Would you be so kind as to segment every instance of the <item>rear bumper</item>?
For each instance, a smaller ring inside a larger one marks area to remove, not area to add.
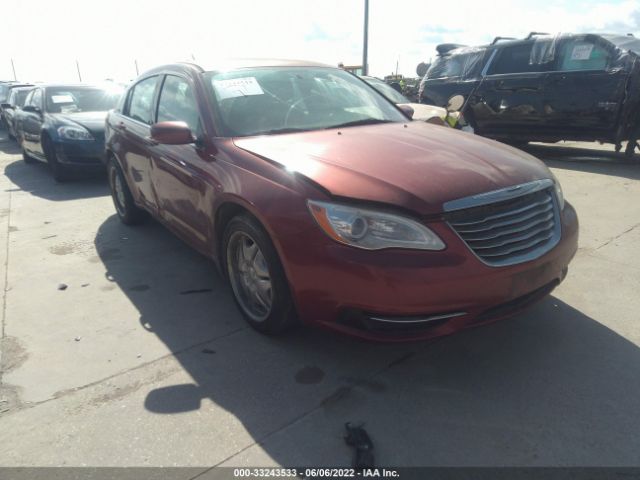
[[[310,263],[286,266],[300,317],[305,321],[370,340],[399,341],[427,339],[453,333],[459,330],[490,322],[516,313],[548,294],[565,278],[569,264],[577,249],[578,223],[575,210],[567,203],[561,215],[562,232],[560,241],[553,249],[537,259],[516,265],[501,267],[487,266],[477,259],[463,241],[444,223],[429,225],[446,243],[447,249],[441,252],[389,251],[370,252],[330,243]],[[317,239],[308,242],[317,244]]]

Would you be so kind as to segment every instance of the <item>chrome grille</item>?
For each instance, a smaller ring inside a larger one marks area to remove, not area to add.
[[[479,206],[470,206],[447,214],[447,219],[450,225],[474,253],[486,264],[494,266],[502,266],[520,263],[538,258],[556,245],[560,237],[560,222],[557,204],[551,183],[538,181],[534,187],[529,184],[510,188],[511,198],[505,193],[506,189],[495,192],[496,202],[491,203],[492,192],[478,196],[482,199]],[[472,199],[462,199],[454,202],[460,205],[473,205]]]

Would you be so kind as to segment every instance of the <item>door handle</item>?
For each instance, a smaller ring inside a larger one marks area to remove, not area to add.
[[[123,131],[127,129],[126,124],[125,126],[124,122],[119,122],[116,126],[116,128]]]

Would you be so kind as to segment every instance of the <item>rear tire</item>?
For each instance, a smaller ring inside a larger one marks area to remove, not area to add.
[[[223,238],[222,258],[235,301],[249,325],[263,334],[279,334],[297,325],[296,314],[285,273],[276,250],[266,232],[257,220],[246,214],[241,214],[230,220],[226,227]]]
[[[133,197],[120,167],[115,159],[111,158],[108,162],[107,169],[108,179],[112,197],[117,214],[122,223],[126,225],[136,225],[142,223],[145,219],[147,215],[145,211],[135,205]]]
[[[59,162],[54,148],[48,136],[43,136],[41,141],[44,153],[53,175],[55,181],[59,183],[63,183],[69,180],[70,176],[67,167],[63,165]]]

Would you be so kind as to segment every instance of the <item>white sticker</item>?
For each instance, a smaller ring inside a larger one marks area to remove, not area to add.
[[[241,78],[222,80],[214,80],[213,85],[217,93],[220,100],[242,96],[257,95],[265,94],[264,93],[254,76]]]
[[[68,94],[64,94],[66,95],[52,95],[51,99],[54,104],[70,103],[74,103],[74,100],[72,96]]]
[[[579,44],[574,46],[571,56],[571,60],[587,60],[590,58],[593,48],[593,44]]]

